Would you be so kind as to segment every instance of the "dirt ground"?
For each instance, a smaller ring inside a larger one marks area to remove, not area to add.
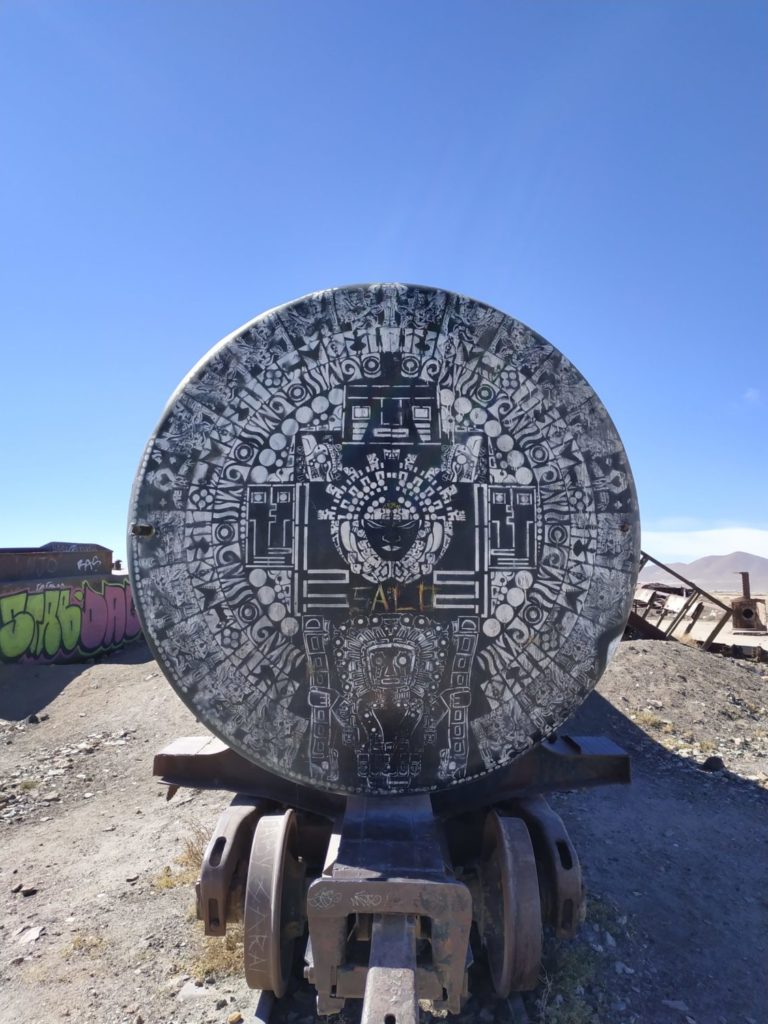
[[[192,885],[198,830],[212,828],[229,795],[181,790],[170,803],[151,773],[153,753],[178,736],[204,733],[164,680],[145,646],[138,644],[107,660],[78,666],[0,668],[0,1021],[73,1019],[106,1024],[205,1024],[252,1018],[255,1000],[238,975],[226,973],[239,954],[225,951],[224,940],[204,939],[193,917]],[[711,655],[674,642],[635,641],[623,644],[600,685],[564,732],[609,735],[633,756],[633,784],[557,795],[552,802],[567,824],[582,859],[589,896],[589,914],[578,938],[569,944],[548,940],[542,984],[525,999],[530,1019],[549,1024],[764,1024],[768,1018],[768,667]],[[461,1021],[513,1022],[513,1006],[495,999],[479,975]],[[310,1024],[315,1018],[311,991],[298,983],[274,1012],[278,1024]]]

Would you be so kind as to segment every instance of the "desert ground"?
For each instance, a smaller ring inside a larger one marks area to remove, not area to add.
[[[242,981],[236,939],[205,939],[194,917],[192,885],[204,836],[230,799],[226,793],[180,790],[171,802],[152,774],[152,754],[178,736],[205,733],[170,688],[143,643],[84,666],[0,666],[0,1021],[97,1021],[106,1024],[204,1024],[253,1019],[255,996]],[[635,641],[624,643],[601,683],[563,732],[608,735],[632,754],[632,785],[558,794],[551,802],[566,822],[582,859],[588,894],[587,919],[574,942],[548,940],[540,986],[524,998],[529,1020],[552,1024],[767,1024],[768,1004],[768,666],[706,653],[676,642]],[[494,998],[478,968],[471,981],[475,993],[459,1019],[494,1024],[522,1019],[513,1004]],[[277,1024],[313,1024],[313,993],[298,980],[272,1014]],[[353,1022],[360,1009],[350,1006],[341,1017]]]

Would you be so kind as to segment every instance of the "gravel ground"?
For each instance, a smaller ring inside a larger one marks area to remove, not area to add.
[[[108,1024],[208,1024],[253,1017],[254,996],[235,972],[240,951],[221,940],[205,940],[193,916],[192,882],[200,839],[229,801],[226,794],[181,790],[171,803],[151,775],[152,754],[178,736],[204,732],[168,686],[143,644],[108,659],[80,666],[0,667],[0,896],[0,1020],[67,1019]],[[577,939],[569,943],[547,940],[542,984],[525,999],[529,1017],[545,1024],[764,1024],[768,1021],[768,898],[765,881],[768,865],[768,677],[765,667],[706,654],[678,643],[625,642],[598,688],[563,732],[609,735],[633,756],[633,785],[559,794],[552,799],[580,851],[589,897],[588,917]],[[495,999],[479,970],[472,978],[474,995],[459,1019],[489,1023],[515,1020],[515,1005]],[[297,983],[272,1016],[278,1024],[311,1024],[315,1019],[310,989]],[[358,1015],[352,1006],[343,1016],[350,1022]]]

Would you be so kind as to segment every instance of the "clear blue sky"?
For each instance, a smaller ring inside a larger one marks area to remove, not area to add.
[[[178,380],[222,336],[265,309],[312,290],[362,280],[399,280],[438,285],[493,303],[541,332],[577,365],[604,400],[624,440],[638,483],[646,546],[654,555],[682,560],[739,546],[768,556],[768,337],[768,9],[762,0],[499,0],[495,2],[258,2],[254,0],[5,0],[0,6],[0,136],[2,407],[0,546],[38,545],[52,539],[103,543],[122,556],[129,490],[142,448]]]

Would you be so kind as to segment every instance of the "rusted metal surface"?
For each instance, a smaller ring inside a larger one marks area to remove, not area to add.
[[[507,768],[482,781],[432,795],[432,807],[439,816],[456,815],[512,798],[572,788],[586,788],[599,785],[629,783],[631,776],[629,756],[608,738],[560,736],[550,740],[545,740]],[[253,795],[280,805],[297,807],[330,818],[336,818],[343,814],[346,803],[343,797],[298,786],[267,772],[247,761],[220,741],[209,737],[185,737],[177,740],[155,755],[153,772],[167,785],[206,789],[219,789]]]
[[[761,602],[757,599],[751,598],[740,598],[732,600],[732,623],[734,632],[765,632],[765,625],[761,619],[759,606]]]
[[[742,579],[742,597],[731,601],[733,633],[765,633],[766,627],[759,615],[759,605],[766,602],[751,597],[751,593],[749,572],[744,571],[739,573]]]
[[[632,611],[629,616],[626,629],[625,638],[634,639],[650,639],[664,641],[673,639],[661,629],[652,623],[647,621],[644,615]],[[647,615],[649,607],[645,605],[645,611]]]
[[[244,922],[244,959],[246,980],[250,988],[272,991],[278,998],[283,995],[287,986],[292,960],[294,942],[304,931],[304,866],[298,856],[296,814],[292,809],[281,814],[263,816],[254,831],[246,888]]]
[[[237,796],[219,818],[205,852],[196,891],[197,895],[198,917],[203,921],[205,934],[225,936],[229,909],[230,893],[234,887],[235,875],[249,855],[256,822],[267,807],[266,802]]]
[[[483,945],[486,951],[491,978],[497,995],[505,997],[512,991],[526,991],[535,987],[539,975],[542,944],[542,923],[537,865],[528,829],[521,819],[491,811],[486,817],[481,861],[478,866],[479,898],[475,900],[474,913]]]
[[[255,796],[279,805],[302,809],[333,818],[343,813],[345,802],[343,797],[301,786],[268,772],[248,761],[221,741],[210,736],[180,737],[155,755],[153,765],[153,774],[172,787],[220,790]]]
[[[552,809],[542,796],[519,801],[508,805],[509,812],[520,816],[525,823],[531,836],[539,874],[542,914],[544,923],[552,927],[558,938],[567,939],[574,937],[584,917],[585,902],[581,868],[578,856],[561,818]]]
[[[644,551],[641,554],[639,572],[650,562],[683,584],[685,600],[681,603],[671,602],[666,589],[659,589],[658,593],[663,595],[663,600],[657,600],[652,585],[642,588],[649,591],[648,599],[642,603],[642,611],[639,615],[636,610],[638,603],[636,599],[633,614],[629,617],[629,625],[640,637],[652,639],[674,639],[674,632],[692,611],[699,619],[701,612],[696,613],[695,606],[702,598],[721,611],[711,631],[701,644],[703,650],[708,650],[731,616],[731,609],[727,604]],[[656,622],[650,617],[655,613]]]
[[[450,292],[401,284],[372,284],[312,294],[255,318],[201,360],[172,398],[146,449],[132,496],[129,561],[148,641],[172,687],[219,739],[183,738],[156,755],[154,771],[174,791],[180,785],[228,790],[239,794],[213,832],[198,885],[199,910],[208,934],[224,934],[250,846],[243,900],[246,980],[251,987],[279,996],[287,989],[295,942],[308,926],[305,975],[316,987],[319,1014],[338,1013],[349,998],[363,998],[363,1024],[416,1024],[420,999],[438,1013],[460,1011],[467,997],[474,920],[497,993],[503,997],[536,985],[544,919],[562,936],[573,934],[582,906],[579,862],[562,823],[538,795],[557,789],[629,782],[629,758],[607,739],[555,735],[601,675],[624,629],[640,557],[637,500],[623,446],[604,408],[577,370],[544,339],[498,310]],[[673,613],[680,622],[692,606],[686,597]]]
[[[581,916],[582,896],[579,860],[560,819],[535,792],[629,781],[629,757],[609,740],[593,737],[558,737],[541,744],[499,774],[492,792],[471,785],[441,793],[393,798],[341,797],[292,786],[254,766],[217,740],[193,737],[177,741],[155,757],[155,771],[167,784],[237,789],[261,794],[260,800],[242,795],[222,817],[210,845],[200,885],[201,906],[207,898],[219,916],[209,911],[206,927],[212,934],[225,903],[225,878],[235,878],[236,848],[246,842],[249,827],[256,817],[245,898],[245,959],[248,984],[280,994],[286,987],[293,943],[307,918],[306,976],[318,989],[318,1013],[337,1013],[349,998],[365,998],[365,1020],[383,1020],[382,1007],[402,1024],[418,1019],[407,1011],[415,999],[429,1000],[436,1010],[459,1011],[468,994],[467,971],[471,962],[470,927],[474,918],[483,941],[494,986],[501,996],[535,986],[540,956],[542,919],[562,937],[573,935]],[[477,865],[457,878],[453,865],[470,862]],[[305,900],[303,870],[315,863]],[[304,806],[314,814],[306,819],[289,808]],[[503,803],[503,811],[481,812],[480,807]],[[318,814],[334,823],[323,830]],[[218,864],[216,850],[229,852]],[[452,826],[450,841],[442,818]]]
[[[372,922],[370,952],[361,1020],[361,1024],[405,1024],[410,1021],[418,1021],[418,1010],[416,976],[416,933],[417,917],[412,914],[398,914],[394,915],[374,914]]]
[[[372,934],[371,919],[376,916],[412,917],[421,948],[415,972],[416,998],[432,1000],[435,1008],[458,1012],[466,995],[466,973],[473,905],[468,887],[454,879],[446,862],[442,832],[426,797],[406,797],[381,801],[350,798],[342,825],[329,847],[329,857],[322,875],[311,883],[306,896],[311,952],[306,973],[318,990],[318,1013],[338,1012],[349,995],[360,994],[360,983],[366,981],[369,967],[365,939]],[[408,940],[402,924],[380,928],[380,939],[399,935],[398,941]],[[348,943],[348,920],[354,920],[353,941]],[[364,942],[362,961],[359,956],[360,944]]]
[[[450,841],[427,796],[393,800],[351,798],[333,830],[317,826],[318,819],[289,810],[278,813],[242,796],[221,816],[208,847],[199,888],[200,900],[213,900],[205,927],[209,934],[222,934],[231,892],[225,892],[226,880],[235,887],[247,837],[253,834],[245,899],[245,969],[250,986],[279,996],[287,985],[294,940],[302,934],[306,914],[310,931],[305,954],[306,976],[317,988],[319,1013],[337,1012],[349,998],[364,998],[363,1020],[382,1021],[391,1013],[400,1024],[416,1024],[415,1000],[427,1000],[435,1010],[457,1012],[468,995],[467,972],[472,960],[469,938],[471,921],[475,920],[496,992],[503,997],[535,986],[539,968],[542,923],[551,924],[560,938],[572,936],[581,917],[582,893],[579,861],[562,822],[542,798],[506,802],[503,808],[456,820],[463,842]]]

